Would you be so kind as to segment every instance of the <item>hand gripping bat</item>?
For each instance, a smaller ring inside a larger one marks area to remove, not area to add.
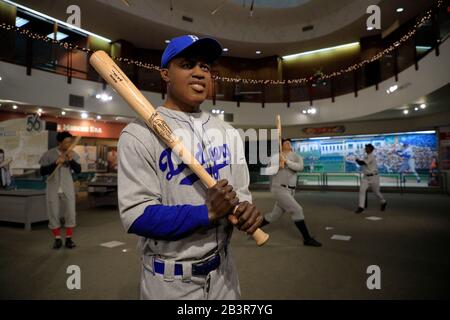
[[[74,148],[79,142],[81,138],[81,136],[77,136],[69,147],[67,151],[64,153],[67,154],[70,150],[71,152]],[[48,176],[47,181],[53,178],[59,168],[62,164],[58,164],[54,171]]]

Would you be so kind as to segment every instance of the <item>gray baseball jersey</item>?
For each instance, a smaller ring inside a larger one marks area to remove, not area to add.
[[[294,152],[290,152],[286,156],[285,168],[279,168],[277,173],[271,177],[271,191],[276,201],[273,210],[265,215],[265,219],[269,222],[273,222],[279,218],[283,213],[288,212],[291,214],[293,221],[299,221],[304,219],[303,209],[294,197],[296,191],[282,186],[296,187],[297,183],[297,172],[303,170],[303,158]]]
[[[196,175],[172,153],[169,149],[142,120],[136,120],[125,127],[121,134],[118,146],[118,194],[120,214],[124,226],[127,231],[135,220],[142,214],[147,206],[158,204],[167,205],[178,205],[183,204],[204,205],[206,197],[206,189]],[[161,106],[157,110],[177,136],[181,136],[186,147],[216,180],[227,179],[236,192],[240,201],[251,201],[251,195],[248,189],[249,177],[242,141],[236,130],[221,120],[205,112],[187,113],[173,110]],[[139,243],[143,255],[154,256],[173,261],[194,261],[202,259],[221,248],[228,242],[233,228],[225,217],[219,221],[178,240],[169,241],[148,239],[140,237]]]
[[[279,168],[278,172],[273,176],[271,178],[271,186],[275,186],[286,185],[295,187],[297,184],[297,172],[303,170],[303,158],[294,152],[289,152],[286,157],[285,168]]]
[[[75,200],[75,196],[74,183],[70,167],[65,165],[61,165],[51,179],[47,179],[46,195],[47,205],[47,209],[49,220],[49,229],[60,228],[60,214],[63,214],[65,218],[65,227],[75,227],[76,223]],[[47,166],[55,163],[61,152],[56,148],[52,148],[43,154],[38,163],[42,166]],[[80,158],[78,154],[74,152],[73,158],[76,162],[80,163]]]

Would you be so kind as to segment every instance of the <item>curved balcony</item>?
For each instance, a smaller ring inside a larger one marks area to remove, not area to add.
[[[414,36],[399,45],[391,52],[380,59],[365,65],[357,70],[325,79],[313,74],[309,75],[306,81],[301,84],[253,84],[241,82],[236,83],[218,80],[214,81],[210,95],[214,105],[216,101],[232,101],[239,105],[246,102],[260,103],[263,108],[266,103],[283,103],[308,102],[312,105],[315,100],[329,99],[333,101],[336,97],[351,93],[357,94],[363,89],[374,86],[378,89],[378,84],[393,77],[398,81],[398,74],[414,64],[418,70],[421,59],[433,50],[439,55],[439,46],[448,36],[450,28],[449,15],[445,7],[438,8],[434,7],[431,19],[421,24]],[[14,31],[1,29],[0,34],[0,40],[4,45],[0,53],[1,60],[25,66],[29,75],[32,69],[43,70],[65,75],[69,83],[74,78],[95,81],[102,81],[88,62],[88,53],[80,50],[71,49],[67,50],[59,45],[34,39]],[[118,63],[141,90],[164,94],[165,90],[158,71],[120,62]],[[370,48],[371,52],[382,51],[397,41],[413,27],[420,16],[405,24],[382,41],[378,41],[375,47]],[[71,43],[84,48],[90,40],[67,29]],[[282,69],[286,69],[287,63],[280,58],[261,60],[260,67],[264,69],[266,63],[279,63]],[[133,58],[158,65],[159,57],[157,52],[152,55]],[[39,33],[51,33],[53,26],[49,25],[33,31]],[[228,70],[228,75],[223,75],[223,67],[213,71],[216,76],[229,76],[232,70]],[[295,72],[290,71],[289,78],[267,79],[254,79],[257,80],[283,80],[290,81]],[[108,48],[114,56],[114,48]],[[365,59],[360,55],[359,62]],[[361,38],[361,46],[365,40]]]
[[[204,111],[211,111],[216,108],[216,104],[227,113],[232,113],[235,117],[230,122],[237,126],[244,126],[262,127],[273,126],[275,114],[281,113],[283,126],[289,126],[319,123],[327,123],[358,118],[410,103],[446,85],[450,79],[447,71],[450,63],[450,45],[447,40],[450,28],[449,13],[442,8],[438,11],[434,11],[431,19],[421,24],[413,37],[397,46],[391,53],[376,61],[356,70],[327,79],[314,78],[300,85],[293,84],[287,85],[230,83],[216,80],[209,100],[203,104]],[[8,75],[9,80],[4,80],[1,87],[2,98],[42,106],[62,108],[68,107],[68,94],[83,96],[86,102],[84,110],[104,115],[135,117],[134,113],[119,98],[106,105],[92,99],[92,92],[108,88],[88,63],[89,54],[82,50],[66,49],[59,45],[33,38],[11,30],[0,29],[0,36],[3,45],[0,49],[0,59],[7,62],[2,68]],[[118,62],[130,78],[156,106],[164,101],[165,91],[158,72],[133,64]],[[94,50],[100,48],[111,51],[114,57],[126,52],[106,43],[97,43],[92,39],[70,31],[67,31],[71,43]],[[406,24],[390,35],[386,45],[396,41],[415,24],[416,19]],[[142,55],[140,61],[155,62],[160,59],[160,52],[150,52],[148,56]],[[301,114],[301,110],[308,107],[313,104],[320,111],[312,117]],[[395,94],[387,95],[386,90],[396,83],[400,89]],[[53,27],[50,25],[40,30],[40,34],[50,33]],[[216,70],[226,70],[226,59],[224,65],[216,66]],[[267,60],[257,59],[262,69]],[[29,89],[39,87],[48,82],[48,86],[34,90]]]

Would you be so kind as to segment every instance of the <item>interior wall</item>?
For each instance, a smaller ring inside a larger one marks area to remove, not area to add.
[[[315,53],[298,57],[294,59],[283,59],[283,79],[291,79],[307,77],[314,75],[319,70],[326,74],[342,69],[360,61],[360,57],[361,51],[359,46],[345,48],[323,52]]]
[[[284,137],[288,138],[304,138],[322,136],[332,136],[347,135],[368,134],[387,133],[406,132],[415,131],[436,130],[438,127],[450,125],[450,112],[446,112],[416,117],[407,117],[395,119],[391,119],[370,121],[348,121],[328,123],[321,124],[320,126],[298,126],[284,127],[282,132]],[[309,135],[302,130],[305,128],[333,127],[331,126],[344,126],[346,130],[342,133],[332,133]]]

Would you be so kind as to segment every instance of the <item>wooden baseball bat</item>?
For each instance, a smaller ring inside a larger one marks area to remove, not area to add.
[[[276,117],[276,127],[278,131],[278,135],[279,153],[279,164],[281,164],[282,160],[281,161],[282,151],[282,132],[281,123],[281,119],[279,114],[277,114]]]
[[[69,147],[67,151],[65,153],[69,152],[69,151],[73,150],[73,149],[79,142],[81,138],[81,136],[77,136],[70,146]],[[50,179],[54,178],[53,177],[56,173],[59,168],[62,164],[58,164],[54,171],[48,176],[47,181]]]
[[[101,50],[94,52],[90,58],[90,63],[95,69],[118,93],[146,123],[155,133],[159,137],[169,146],[172,150],[199,178],[209,189],[217,183],[207,172],[183,144],[178,137],[175,136],[169,126],[162,117],[158,114],[153,106],[143,95],[109,56],[108,54]],[[270,236],[258,228],[252,235],[258,246],[263,245]],[[236,222],[236,217],[232,216]]]
[[[279,152],[280,156],[282,152],[282,142],[281,125],[281,121],[280,116],[278,113],[276,116],[276,127],[278,131]]]

